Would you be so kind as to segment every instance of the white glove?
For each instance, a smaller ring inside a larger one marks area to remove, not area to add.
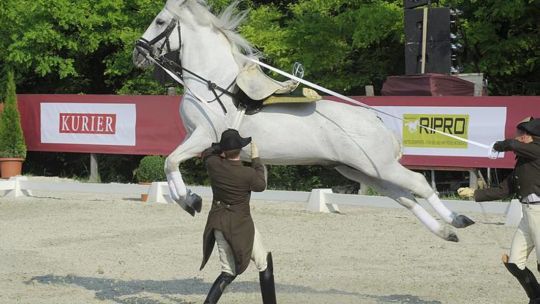
[[[467,187],[462,187],[457,190],[458,195],[462,198],[466,198],[469,199],[474,197],[475,190],[471,188]]]
[[[252,159],[260,157],[259,156],[259,152],[257,147],[255,143],[252,140],[251,145],[251,157]]]

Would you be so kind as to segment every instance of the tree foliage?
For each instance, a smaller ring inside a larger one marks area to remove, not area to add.
[[[461,59],[465,68],[465,72],[483,72],[489,81],[490,95],[537,95],[540,91],[540,31],[539,27],[540,1],[536,0],[505,1],[495,0],[477,1],[473,0],[451,0],[447,4],[458,8],[464,13],[460,18],[459,27],[463,36],[462,42],[465,48]]]
[[[363,94],[365,85],[375,83],[379,88],[387,75],[401,74],[403,67],[402,25],[402,10],[399,6],[400,1],[316,0],[302,0],[289,5],[285,9],[276,5],[262,5],[251,11],[249,20],[241,29],[242,34],[262,50],[268,60],[283,69],[288,70],[296,60],[303,63],[306,69],[306,78],[346,94]]]
[[[132,46],[163,6],[165,1],[137,0],[2,0],[0,4],[0,63],[2,70],[15,69],[20,76],[17,80],[21,92],[58,93],[98,93],[149,94],[164,93],[165,89],[150,78],[151,71],[143,71],[135,68],[131,61]],[[241,33],[264,53],[267,61],[287,71],[296,60],[306,65],[306,78],[346,94],[362,94],[364,85],[373,83],[379,89],[387,75],[400,75],[404,72],[403,45],[403,17],[402,0],[277,0],[269,1],[248,0],[241,2],[241,8],[251,8],[249,19],[241,28]],[[482,72],[489,77],[491,94],[538,94],[539,59],[538,18],[540,7],[538,0],[509,1],[446,0],[441,4],[459,8],[465,13],[459,19],[465,47],[461,60],[467,72]],[[231,0],[213,0],[208,3],[216,13],[230,4]]]
[[[133,93],[163,93],[164,89],[150,79],[149,72],[136,69],[131,62],[131,54],[134,43],[141,35],[146,27],[162,7],[163,3],[147,0],[82,0],[78,1],[60,0],[3,0],[0,18],[0,65],[5,68],[15,69],[21,76],[19,86],[26,92],[53,93]]]

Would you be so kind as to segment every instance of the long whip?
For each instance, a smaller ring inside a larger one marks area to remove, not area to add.
[[[386,112],[375,108],[359,101],[353,99],[349,97],[328,89],[291,74],[261,62],[258,60],[253,58],[249,58],[250,61],[256,64],[268,69],[281,75],[301,83],[312,88],[333,96],[350,103],[359,106],[366,108],[385,115],[398,120],[403,121],[404,119],[395,115]],[[493,145],[489,146],[478,142],[462,138],[458,136],[444,132],[425,126],[419,125],[420,127],[435,133],[439,134],[464,142],[468,143],[472,145],[480,147],[489,150],[488,157],[493,158],[492,155],[494,154],[493,149]],[[497,158],[498,154],[494,157]]]

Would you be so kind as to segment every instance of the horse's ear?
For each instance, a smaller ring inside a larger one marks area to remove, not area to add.
[[[177,8],[185,3],[191,0],[167,0],[165,6],[166,7],[168,7],[170,9],[177,9]]]

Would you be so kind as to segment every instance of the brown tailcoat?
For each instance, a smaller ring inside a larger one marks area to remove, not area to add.
[[[237,276],[245,271],[250,261],[253,246],[254,234],[254,225],[251,217],[249,204],[251,191],[261,192],[267,187],[264,175],[264,168],[258,157],[252,160],[251,167],[243,166],[241,162],[228,160],[219,156],[212,147],[203,152],[202,156],[205,161],[213,193],[213,200],[211,209],[209,213],[203,237],[203,259],[200,270],[204,267],[211,255],[215,242],[214,229],[220,230],[231,247],[234,255]]]

